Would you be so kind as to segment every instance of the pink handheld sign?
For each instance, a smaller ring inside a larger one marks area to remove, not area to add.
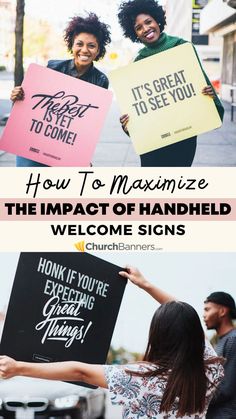
[[[112,93],[105,89],[61,73],[35,64],[31,64],[25,76],[22,86],[25,93],[25,99],[15,103],[0,141],[0,149],[51,166],[88,166],[94,152],[104,121],[112,100]]]

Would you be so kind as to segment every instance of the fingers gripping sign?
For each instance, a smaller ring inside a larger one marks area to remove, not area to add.
[[[208,85],[206,86],[202,89],[202,93],[203,95],[208,96],[213,99],[214,99],[215,95],[215,93],[212,87],[213,86]]]
[[[122,128],[127,135],[128,133],[128,127],[127,127],[129,120],[129,115],[127,114],[125,114],[120,117],[120,122],[122,126]]]
[[[144,276],[137,268],[130,266],[126,266],[124,271],[120,271],[119,274],[123,277],[127,279],[135,285],[147,292],[149,294],[157,301],[161,304],[171,301],[175,301],[175,297],[171,295],[160,289],[148,281]]]
[[[22,87],[23,86],[17,86],[12,90],[10,99],[14,102],[18,100],[24,100],[24,95],[25,97],[24,91]]]
[[[146,282],[147,282],[144,277],[138,269],[134,267],[130,266],[126,266],[126,271],[122,271],[118,273],[125,278],[130,280],[133,284],[138,286],[138,287],[142,288],[144,287]]]

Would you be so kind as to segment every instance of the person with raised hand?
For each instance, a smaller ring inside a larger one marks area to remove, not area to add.
[[[6,356],[0,356],[0,378],[10,378],[16,375],[56,380],[80,381],[97,386],[108,388],[112,403],[123,405],[123,419],[158,418],[167,418],[204,419],[206,414],[209,403],[223,375],[223,368],[221,364],[221,359],[217,357],[209,343],[205,343],[204,333],[197,313],[189,304],[178,301],[166,292],[150,283],[137,269],[129,266],[125,270],[120,272],[121,276],[128,279],[134,284],[152,296],[155,300],[161,304],[154,314],[150,327],[148,342],[142,362],[118,366],[110,365],[95,365],[72,361],[51,363],[30,363],[18,361]]]

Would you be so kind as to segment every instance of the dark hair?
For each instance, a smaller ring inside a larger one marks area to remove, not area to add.
[[[235,302],[232,296],[229,294],[225,292],[221,291],[217,291],[210,294],[204,302],[205,303],[211,302],[217,304],[224,306],[228,308],[229,308],[229,316],[231,319],[235,319],[236,317],[236,307]]]
[[[98,55],[95,61],[96,61],[100,58],[104,57],[106,50],[105,46],[111,42],[110,34],[109,25],[101,22],[96,14],[92,13],[88,13],[88,16],[85,18],[78,16],[74,17],[70,20],[68,25],[65,30],[64,40],[65,40],[68,49],[71,53],[75,36],[83,32],[86,33],[93,34],[96,38],[99,45],[100,50]]]
[[[162,32],[166,23],[165,13],[162,7],[158,5],[158,2],[154,0],[129,0],[124,2],[119,6],[118,19],[120,24],[123,30],[124,36],[131,39],[134,42],[140,42],[135,32],[134,26],[136,18],[139,14],[147,14],[151,16],[160,26],[160,32]]]
[[[149,376],[157,375],[168,374],[168,379],[161,403],[160,408],[160,412],[166,412],[170,411],[177,398],[179,398],[178,407],[178,416],[190,415],[198,412],[200,413],[204,411],[207,386],[207,378],[205,372],[204,353],[205,343],[204,332],[198,315],[194,308],[187,303],[172,301],[160,306],[154,315],[150,327],[149,338],[147,348],[144,356],[144,360],[155,364],[159,367],[155,371],[151,370],[144,374]]]

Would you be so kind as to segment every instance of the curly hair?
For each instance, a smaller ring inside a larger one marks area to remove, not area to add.
[[[69,51],[72,52],[72,48],[75,36],[83,32],[91,34],[95,36],[97,40],[99,47],[99,53],[95,60],[96,61],[103,57],[106,52],[106,45],[111,42],[110,34],[109,25],[101,22],[96,14],[92,13],[88,13],[88,16],[85,18],[78,16],[72,18],[69,22],[65,30],[64,39],[66,44]]]
[[[125,37],[130,38],[134,42],[140,42],[135,32],[134,26],[136,18],[139,14],[148,14],[159,24],[161,33],[163,31],[166,23],[165,13],[163,9],[156,0],[128,0],[120,4],[118,14],[118,19],[123,31]]]

